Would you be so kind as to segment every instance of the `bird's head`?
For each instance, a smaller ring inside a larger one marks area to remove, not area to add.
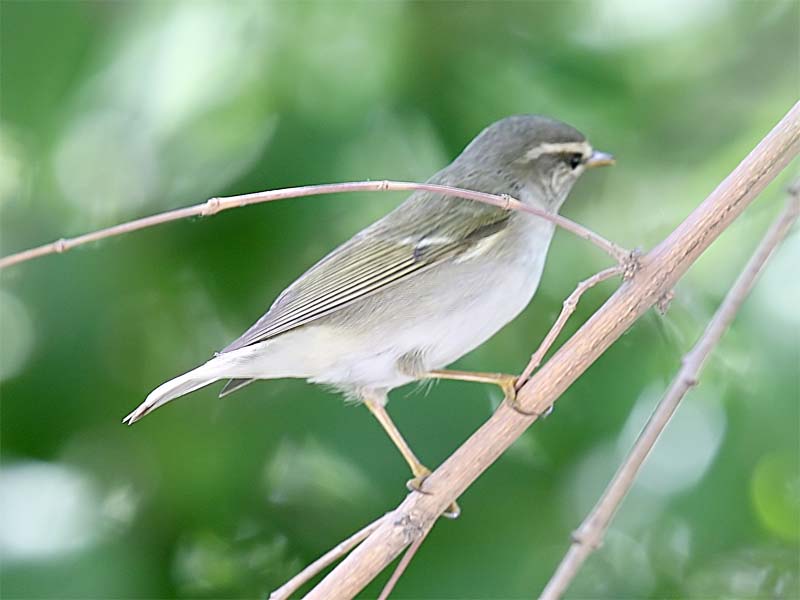
[[[465,169],[478,169],[484,178],[496,178],[501,185],[510,182],[520,184],[526,193],[521,195],[520,200],[541,204],[544,208],[557,210],[580,175],[587,169],[614,164],[614,158],[609,154],[595,150],[583,134],[568,124],[550,118],[534,115],[518,115],[505,118],[488,126],[471,142],[454,163]]]

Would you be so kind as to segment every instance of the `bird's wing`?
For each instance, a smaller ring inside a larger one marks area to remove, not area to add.
[[[493,210],[471,211],[471,219],[464,219],[464,211],[452,210],[444,216],[440,213],[427,221],[431,224],[423,235],[411,233],[418,226],[413,219],[395,218],[390,220],[384,219],[363,231],[321,260],[281,294],[267,313],[239,338],[221,351],[228,352],[264,341],[287,331],[309,323],[428,269],[467,252],[483,239],[497,233],[507,225],[511,214],[494,208]],[[455,231],[455,234],[437,235],[437,231]]]

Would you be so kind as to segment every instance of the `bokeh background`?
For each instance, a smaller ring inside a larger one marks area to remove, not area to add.
[[[2,254],[212,197],[310,183],[386,178],[422,181],[444,165],[485,125],[511,113],[540,112],[570,122],[619,159],[617,167],[585,175],[565,207],[565,214],[628,247],[650,248],[675,226],[750,150],[800,95],[800,4],[792,1],[732,2],[721,0],[474,3],[236,2],[3,2],[1,21],[0,209]],[[129,429],[119,421],[159,383],[205,360],[251,324],[283,288],[327,251],[402,201],[401,193],[309,198],[257,206],[155,228],[7,269],[0,282],[2,437],[0,475],[0,592],[4,598],[261,598],[311,560],[403,499],[406,465],[366,410],[298,380],[264,381],[220,401],[215,385],[171,404]],[[795,233],[779,252],[651,457],[600,551],[593,556],[570,591],[571,598],[798,598],[800,518],[798,367],[800,356],[800,237]],[[571,532],[597,498],[663,390],[777,210],[796,162],[705,255],[682,282],[667,316],[648,314],[561,398],[552,416],[534,426],[462,497],[463,518],[438,524],[396,588],[396,598],[522,598],[538,594],[565,550]],[[609,264],[595,247],[559,232],[540,289],[530,308],[496,337],[458,363],[459,368],[520,372],[576,282]],[[500,399],[492,387],[444,381],[426,392],[413,386],[395,392],[389,408],[424,462],[436,466],[487,418]],[[572,332],[615,289],[612,281],[587,295],[568,329]],[[377,596],[387,574],[362,595]]]

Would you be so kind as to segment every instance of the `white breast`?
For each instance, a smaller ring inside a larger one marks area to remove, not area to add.
[[[354,352],[336,362],[336,366],[314,380],[330,383],[356,381],[363,387],[392,388],[409,382],[413,379],[398,369],[398,360],[409,353],[421,354],[427,370],[442,369],[483,343],[518,315],[529,303],[538,287],[553,229],[549,223],[539,222],[525,230],[528,243],[520,246],[522,253],[500,265],[495,261],[487,261],[483,266],[463,262],[452,266],[446,289],[432,290],[430,299],[409,298],[399,302],[406,310],[397,321],[387,322],[383,331],[379,325],[367,339],[360,337],[347,342]],[[436,308],[422,313],[416,312],[408,306],[418,303]],[[432,289],[436,284],[432,283],[425,288]]]
[[[544,266],[549,237],[543,247],[539,238],[527,248],[529,255],[525,258],[521,257],[513,264],[501,267],[493,266],[486,269],[479,275],[483,288],[482,293],[460,304],[438,321],[439,325],[428,335],[431,344],[430,348],[431,368],[435,369],[444,367],[483,343],[518,315],[530,302],[538,287]]]

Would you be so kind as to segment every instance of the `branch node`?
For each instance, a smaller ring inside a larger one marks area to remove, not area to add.
[[[572,294],[566,298],[562,303],[562,309],[567,310],[571,312],[577,307],[579,299],[576,294]]]
[[[681,370],[680,379],[687,389],[699,385],[699,380],[697,376],[697,367],[702,361],[704,359],[700,356],[695,356],[695,352],[690,352],[681,359]]]
[[[65,238],[61,238],[54,243],[54,251],[59,254],[67,251],[69,248],[68,240]]]
[[[422,514],[417,513],[401,513],[397,519],[393,523],[393,525],[402,529],[403,536],[406,544],[411,544],[425,534],[426,528],[423,524]]]
[[[641,266],[640,260],[643,254],[642,248],[635,248],[629,252],[620,265],[622,268],[622,275],[623,281],[628,281],[634,277],[636,273],[640,270]]]
[[[510,195],[505,193],[500,195],[500,198],[504,201],[504,205],[501,207],[505,210],[511,210],[512,205],[518,201]]]
[[[216,197],[210,199],[204,204],[201,216],[211,216],[219,212],[221,205],[221,199]]]
[[[671,303],[675,296],[674,290],[670,290],[662,295],[656,303],[655,306],[660,315],[664,316],[667,312]]]
[[[787,191],[788,195],[795,199],[800,198],[800,177],[798,177],[788,186]]]
[[[588,548],[592,551],[596,550],[601,547],[603,543],[602,539],[598,539],[589,532],[585,532],[580,529],[576,529],[570,534],[571,543],[577,545],[583,546]]]

